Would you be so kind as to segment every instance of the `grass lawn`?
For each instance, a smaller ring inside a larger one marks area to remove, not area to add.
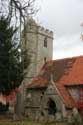
[[[52,122],[54,123],[50,122],[45,123],[43,122],[39,123],[41,122],[28,121],[0,121],[0,125],[56,125],[56,122]],[[57,122],[57,125],[83,125],[83,123],[78,123],[74,124],[70,123],[71,124],[66,123],[66,124],[63,122]]]
[[[40,123],[31,121],[15,121],[17,122],[13,121],[0,121],[0,125],[46,125],[44,123]]]

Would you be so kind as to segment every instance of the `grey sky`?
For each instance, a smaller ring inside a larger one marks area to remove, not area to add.
[[[40,23],[40,24],[49,29],[54,31],[54,45],[53,58],[60,58],[72,56],[83,55],[83,44],[80,38],[80,36],[83,32],[83,27],[80,26],[80,25],[83,20],[83,0],[37,0],[39,7],[40,5],[40,10],[37,15],[37,19]]]

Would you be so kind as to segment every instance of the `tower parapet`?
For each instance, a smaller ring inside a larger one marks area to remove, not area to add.
[[[38,33],[40,33],[42,35],[49,37],[53,39],[53,32],[49,30],[44,28],[44,27],[39,26],[38,29]]]
[[[45,29],[42,25],[41,27],[38,23],[37,25],[36,21],[32,18],[28,19],[28,21],[26,23],[26,32],[31,32],[38,33],[45,36],[52,38],[53,38],[53,31],[48,30],[50,29]]]

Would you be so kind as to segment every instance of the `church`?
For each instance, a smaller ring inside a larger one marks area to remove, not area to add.
[[[82,116],[83,114],[83,75],[82,77],[83,71],[83,57],[82,56],[78,57],[70,58],[58,60],[52,60],[45,63],[37,77],[33,79],[31,83],[28,85],[27,92],[27,98],[26,115],[32,119],[48,119],[53,118],[53,120],[57,118],[66,118],[71,117],[78,111]]]
[[[72,118],[75,114],[80,113],[78,114],[83,115],[83,56],[79,56],[77,57],[60,59],[56,60],[52,60],[53,46],[53,32],[40,26],[32,19],[30,19],[26,24],[26,42],[23,42],[23,49],[27,48],[25,47],[29,48],[32,55],[31,56],[31,63],[28,70],[29,70],[24,80],[24,84],[25,83],[27,87],[26,89],[25,98],[24,113],[27,118],[27,119],[34,120],[44,120],[53,119],[51,120],[66,118],[66,119],[71,117]]]

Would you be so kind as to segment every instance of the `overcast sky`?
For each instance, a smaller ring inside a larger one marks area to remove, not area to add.
[[[83,44],[80,38],[80,36],[83,32],[83,27],[80,26],[83,20],[83,0],[38,0],[38,2],[37,3],[40,8],[40,10],[37,15],[37,18],[36,18],[39,23],[45,27],[51,30],[53,30],[54,34],[53,55],[53,59],[60,58],[66,57],[73,56],[83,55]]]

